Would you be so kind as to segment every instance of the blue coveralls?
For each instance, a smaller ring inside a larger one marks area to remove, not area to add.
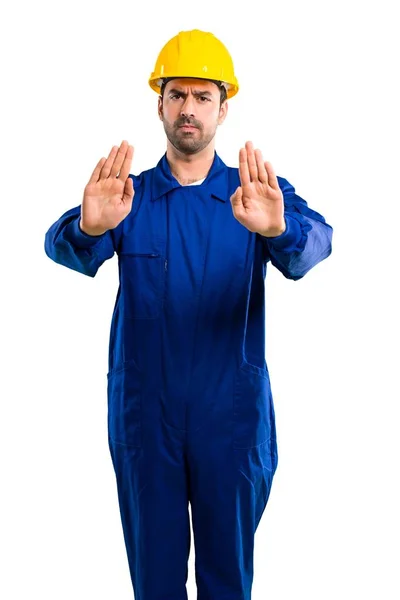
[[[299,196],[287,179],[277,177],[284,197],[286,230],[282,235],[268,239],[247,230],[233,215],[230,197],[240,183],[238,168],[227,167],[215,152],[213,165],[202,185],[182,187],[172,175],[165,154],[155,167],[132,177],[135,191],[132,211],[119,226],[98,237],[91,237],[79,230],[80,205],[66,212],[45,234],[45,252],[52,260],[93,278],[104,261],[117,253],[120,279],[110,331],[108,385],[108,430],[109,446],[116,477],[121,518],[135,600],[186,600],[190,535],[188,502],[191,506],[195,554],[195,575],[199,600],[250,600],[252,587],[254,534],[265,509],[278,460],[274,409],[268,369],[265,359],[265,279],[268,260],[288,278],[296,281],[331,253],[332,227]]]

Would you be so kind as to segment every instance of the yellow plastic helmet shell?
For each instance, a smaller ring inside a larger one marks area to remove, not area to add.
[[[221,81],[226,86],[228,99],[237,94],[239,87],[234,71],[233,61],[225,45],[211,33],[196,29],[189,31],[181,31],[164,45],[158,56],[155,66],[148,83],[154,91],[160,94],[163,78],[196,78]]]

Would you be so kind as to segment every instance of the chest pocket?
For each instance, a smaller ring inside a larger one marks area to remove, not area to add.
[[[136,252],[124,251],[119,254],[120,270],[120,280],[123,311],[125,318],[132,319],[154,319],[160,316],[163,308],[165,291],[167,265],[167,261],[164,255],[160,252]]]

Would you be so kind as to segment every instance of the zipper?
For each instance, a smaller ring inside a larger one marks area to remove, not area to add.
[[[160,254],[156,253],[131,253],[121,252],[123,253],[119,253],[123,256],[145,257],[153,258],[154,257],[160,257]]]
[[[124,256],[141,257],[156,258],[161,257],[161,254],[157,253],[130,253],[122,252],[121,251],[120,256]],[[165,258],[164,267],[165,272],[167,272],[168,264],[168,260],[166,259]]]

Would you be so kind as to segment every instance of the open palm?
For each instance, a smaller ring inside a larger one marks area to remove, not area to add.
[[[246,142],[245,148],[240,149],[239,156],[239,173],[241,184],[231,197],[232,210],[236,219],[248,229],[253,232],[257,232],[268,237],[275,237],[285,230],[283,195],[271,165],[268,161],[264,162],[260,149],[254,150],[252,142]]]
[[[100,235],[106,231],[115,228],[131,211],[134,194],[133,182],[129,175],[133,154],[133,148],[124,140],[120,147],[114,146],[107,159],[103,157],[96,166],[88,183],[85,188],[81,209],[81,220],[80,225],[82,230],[92,235]]]

